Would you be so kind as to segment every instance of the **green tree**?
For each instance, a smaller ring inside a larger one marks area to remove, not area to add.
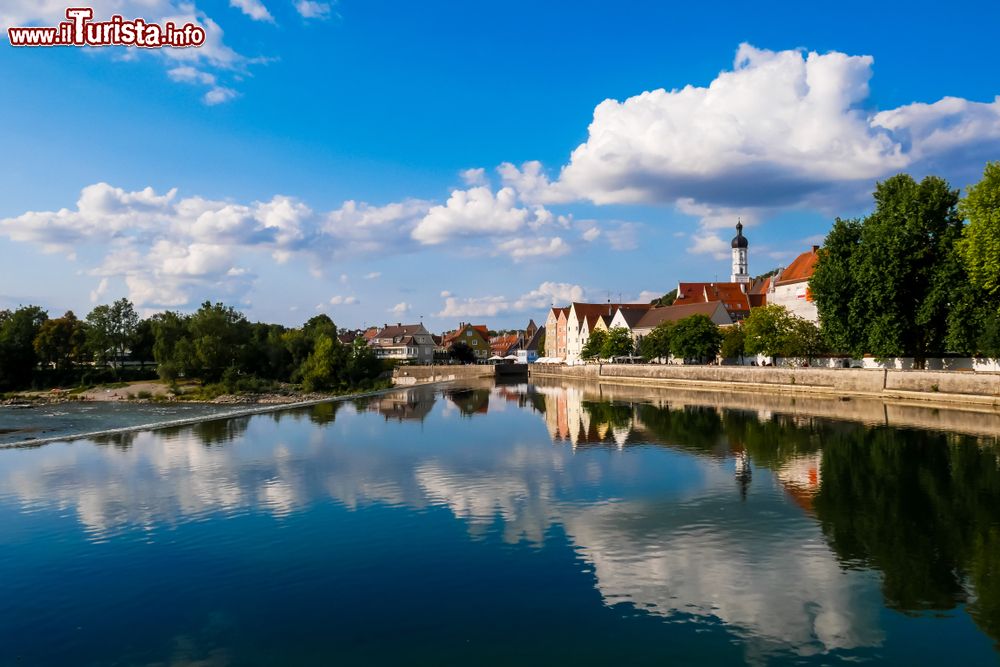
[[[820,328],[811,321],[792,316],[791,325],[785,340],[785,345],[781,353],[784,357],[804,357],[809,361],[823,353],[826,349]]]
[[[876,209],[859,224],[838,221],[819,260],[811,285],[827,339],[837,348],[858,355],[869,353],[884,357],[913,355],[919,364],[930,354],[944,352],[949,328],[949,312],[957,297],[955,290],[961,283],[961,266],[955,255],[955,244],[961,234],[962,224],[957,211],[958,195],[942,178],[928,176],[918,183],[905,173],[877,184],[874,196]]]
[[[467,343],[460,341],[451,344],[449,351],[449,356],[454,360],[464,364],[474,363],[476,360],[476,356],[473,350]]]
[[[124,358],[135,335],[139,320],[138,316],[131,302],[124,297],[109,305],[98,305],[87,315],[88,331],[88,345],[96,360],[102,365],[111,364],[117,370]]]
[[[725,329],[723,333],[723,338],[720,349],[721,356],[725,358],[738,358],[742,359],[745,354],[745,332],[742,324],[736,324]]]
[[[83,357],[86,337],[84,325],[71,311],[67,311],[63,317],[44,321],[32,343],[40,363],[50,364],[61,370],[69,369]]]
[[[33,371],[37,363],[37,357],[34,346],[34,341],[44,322],[48,319],[45,311],[36,306],[23,306],[12,312],[8,310],[0,311],[0,389],[14,389],[30,385]]]
[[[313,353],[306,360],[301,371],[302,380],[304,389],[309,392],[331,390],[338,388],[343,384],[343,373],[346,367],[347,355],[343,345],[334,337],[321,332],[316,339]]]
[[[153,349],[155,342],[155,334],[153,322],[149,319],[142,319],[138,323],[130,345],[133,360],[137,360],[141,363],[141,367],[145,368],[145,364],[154,360]]]
[[[206,301],[188,321],[188,327],[194,349],[197,369],[202,378],[207,381],[218,381],[227,367],[236,366],[250,337],[250,326],[244,315],[233,308],[220,303],[213,304]]]
[[[631,333],[626,327],[612,327],[604,336],[605,339],[600,348],[600,356],[609,359],[621,356],[631,356],[635,348]]]
[[[724,336],[718,327],[708,316],[697,314],[678,320],[672,330],[670,348],[672,354],[677,357],[685,359],[696,359],[700,361],[708,359],[713,359],[717,356]]]
[[[593,331],[589,334],[588,338],[581,351],[581,358],[586,359],[594,359],[599,357],[602,353],[604,345],[608,338],[606,330],[598,329]]]
[[[968,223],[964,228],[959,245],[959,251],[970,281],[975,286],[990,296],[1000,296],[1000,162],[991,162],[986,165],[982,180],[969,188],[959,204],[959,210]]]
[[[785,307],[775,304],[771,304],[761,307],[752,309],[750,314],[743,323],[745,338],[745,349],[747,353],[752,355],[761,354],[772,357],[782,355],[788,347],[788,341],[794,325],[793,317]]]
[[[649,361],[654,359],[667,358],[670,356],[672,331],[675,323],[671,321],[664,321],[655,327],[647,334],[642,338],[639,344],[639,353],[645,360]]]
[[[837,218],[818,254],[818,260],[808,286],[816,304],[823,333],[833,348],[839,352],[849,352],[863,350],[866,340],[866,317],[856,278],[856,269],[861,257],[861,240],[862,224],[860,220],[844,220]]]

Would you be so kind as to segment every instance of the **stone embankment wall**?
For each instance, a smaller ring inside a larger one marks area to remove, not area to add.
[[[393,383],[397,386],[409,386],[434,382],[480,378],[493,378],[495,371],[493,366],[479,365],[439,365],[437,366],[400,366],[395,369],[393,375]]]
[[[884,369],[837,369],[762,367],[604,364],[600,365],[564,366],[530,365],[531,377],[559,377],[629,384],[669,385],[747,391],[871,396],[982,404],[1000,406],[1000,374],[990,373],[942,371],[900,371]]]

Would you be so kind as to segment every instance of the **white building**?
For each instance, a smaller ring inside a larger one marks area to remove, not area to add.
[[[373,336],[369,343],[378,358],[402,361],[423,364],[430,364],[433,360],[435,345],[433,337],[422,324],[405,324],[398,323],[394,325],[386,325]]]
[[[818,311],[809,289],[809,281],[813,275],[818,256],[819,246],[813,246],[810,251],[802,253],[787,267],[783,269],[772,278],[767,294],[766,300],[768,304],[775,304],[783,306],[791,313],[796,316],[818,324]]]

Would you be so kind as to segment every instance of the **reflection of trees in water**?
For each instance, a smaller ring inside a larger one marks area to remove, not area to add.
[[[309,419],[313,424],[320,425],[326,425],[334,422],[338,411],[342,408],[343,403],[339,401],[320,403],[312,406],[308,414]]]
[[[206,446],[222,445],[242,436],[247,430],[251,416],[246,416],[212,420],[200,422],[190,425],[163,428],[158,432],[168,437],[183,437],[189,435],[194,435],[200,443]]]
[[[814,506],[830,544],[845,563],[875,567],[883,573],[883,590],[887,605],[901,610],[948,609],[968,601],[970,614],[991,637],[1000,640],[1000,468],[997,451],[972,437],[914,431],[858,427],[827,440],[822,457],[823,482]]]
[[[486,414],[488,411],[491,392],[489,389],[481,388],[461,388],[446,391],[446,397],[455,404],[463,415]]]
[[[846,566],[870,567],[882,572],[886,605],[902,611],[947,610],[964,603],[980,628],[1000,642],[1000,453],[993,443],[969,436],[871,426],[830,420],[776,414],[763,421],[753,412],[686,406],[679,410],[645,404],[635,406],[587,400],[581,405],[595,423],[627,424],[651,442],[658,442],[700,455],[721,457],[749,455],[754,465],[778,471],[789,462],[810,455],[821,459],[822,481],[810,503],[833,550]]]
[[[126,432],[100,435],[91,438],[95,444],[102,445],[109,445],[119,450],[126,451],[132,447],[137,433],[133,431]]]

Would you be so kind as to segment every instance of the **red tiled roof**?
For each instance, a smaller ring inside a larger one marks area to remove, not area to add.
[[[589,330],[592,330],[599,317],[607,317],[607,321],[609,322],[617,308],[625,308],[639,310],[648,310],[652,308],[652,304],[591,304],[574,302],[571,307],[576,311],[578,318],[587,322]]]
[[[706,302],[721,301],[730,313],[748,313],[750,308],[750,302],[740,283],[679,283],[678,290],[678,296],[673,305],[683,305]]]
[[[786,268],[776,278],[775,285],[781,285],[806,281],[812,277],[818,256],[818,248],[814,248],[801,254]]]

